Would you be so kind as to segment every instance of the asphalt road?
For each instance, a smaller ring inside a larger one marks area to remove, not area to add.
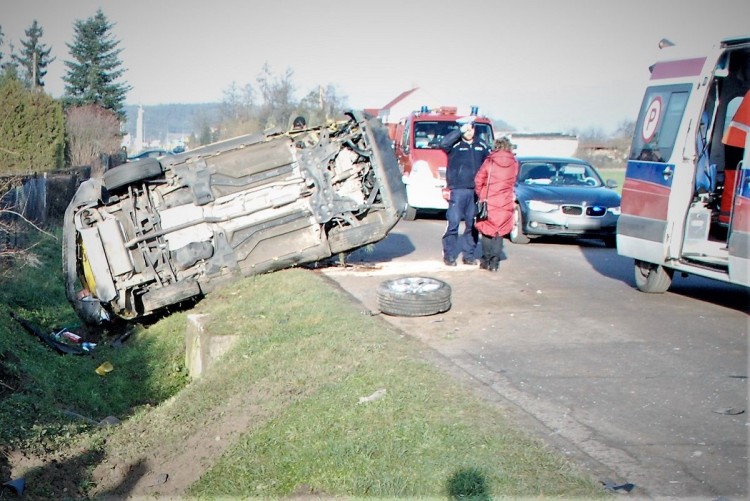
[[[506,241],[505,256],[497,274],[460,264],[453,269],[442,265],[440,239],[445,222],[437,219],[421,219],[413,222],[401,221],[384,241],[349,255],[347,267],[327,268],[323,272],[362,303],[363,310],[378,313],[376,286],[385,280],[406,276],[429,276],[446,281],[452,287],[452,307],[446,314],[412,318],[381,315],[383,319],[437,351],[456,373],[461,372],[480,392],[507,408],[523,427],[542,438],[599,479],[636,485],[629,497],[672,499],[748,499],[748,342],[750,297],[745,289],[697,277],[675,277],[671,290],[664,294],[644,294],[634,289],[632,262],[596,241],[569,242],[557,239],[517,246]]]

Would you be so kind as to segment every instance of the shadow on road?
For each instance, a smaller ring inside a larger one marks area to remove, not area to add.
[[[675,271],[672,283],[667,293],[675,294],[743,312],[750,310],[750,290],[743,287],[694,275],[684,275]],[[624,282],[637,291],[635,283],[633,259],[618,255],[616,249],[607,248],[595,241],[578,240],[568,244],[573,245],[580,245],[582,253],[594,270],[604,276]],[[556,240],[557,245],[563,243]]]
[[[415,247],[410,238],[404,234],[395,232],[391,232],[385,239],[375,244],[358,249],[351,253],[347,258],[347,262],[352,263],[363,263],[376,261],[381,262],[387,262],[408,255],[415,251]],[[377,253],[375,253],[375,246],[377,246]]]

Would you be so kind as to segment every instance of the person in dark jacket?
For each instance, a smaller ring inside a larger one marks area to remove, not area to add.
[[[476,199],[474,195],[474,178],[480,166],[489,153],[489,148],[474,135],[474,120],[463,123],[458,129],[449,132],[440,142],[440,148],[448,154],[445,176],[448,196],[448,209],[444,215],[448,221],[443,238],[443,262],[449,266],[455,266],[459,254],[463,253],[463,263],[471,265],[476,264],[477,232],[474,226],[474,217],[476,213]],[[462,220],[464,224],[464,231],[459,238],[458,230]]]
[[[475,136],[473,120],[464,123],[457,129],[447,134],[440,142],[440,148],[447,153],[446,180],[449,206],[446,212],[447,226],[442,239],[443,260],[446,265],[455,267],[459,254],[463,253],[463,264],[472,265],[476,263],[476,253],[478,234],[474,227],[475,205],[474,179],[478,170],[489,153],[488,147]],[[459,237],[459,227],[462,220],[464,224],[464,233]]]
[[[486,159],[480,168],[475,178],[475,189],[478,199],[487,201],[488,215],[487,219],[475,223],[477,229],[481,235],[482,256],[480,260],[480,268],[497,272],[502,252],[504,236],[510,232],[514,223],[513,218],[515,198],[514,193],[514,187],[518,173],[519,166],[514,154],[512,144],[508,138],[503,137],[495,141],[494,150]]]

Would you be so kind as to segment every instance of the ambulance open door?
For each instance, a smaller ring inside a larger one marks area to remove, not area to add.
[[[742,160],[733,173],[735,183],[729,183],[722,197],[722,205],[727,205],[731,207],[731,212],[729,216],[728,245],[729,257],[729,276],[730,282],[745,285],[750,285],[750,133],[750,90],[744,96],[721,141],[726,145],[744,149]],[[730,197],[726,204],[724,197]]]

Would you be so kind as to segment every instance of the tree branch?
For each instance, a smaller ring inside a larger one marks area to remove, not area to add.
[[[44,230],[38,226],[33,222],[18,212],[6,209],[0,210],[0,214],[10,214],[14,215],[18,217],[27,223],[40,232],[57,240],[56,236]]]

